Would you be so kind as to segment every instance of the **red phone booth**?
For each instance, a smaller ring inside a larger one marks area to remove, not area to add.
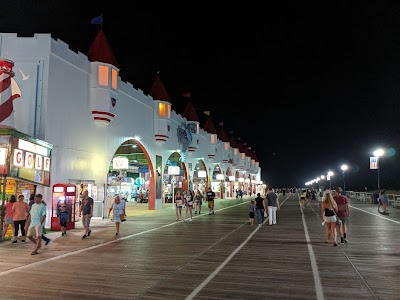
[[[51,230],[57,231],[61,229],[58,214],[62,205],[66,205],[66,211],[68,212],[69,216],[67,223],[67,230],[75,228],[75,210],[76,190],[76,186],[72,184],[54,184],[52,190],[52,207],[51,226]]]

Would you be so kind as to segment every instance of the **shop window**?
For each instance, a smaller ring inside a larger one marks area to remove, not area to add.
[[[109,84],[109,67],[101,65],[99,65],[98,74],[98,84],[101,86],[108,86]]]
[[[225,142],[227,143],[224,143],[224,150],[229,150],[230,149],[230,145],[229,142]]]
[[[167,111],[168,115],[167,116],[169,120],[171,117],[171,105],[167,105]]]
[[[245,160],[245,153],[241,153],[241,156],[242,160]]]
[[[111,86],[113,89],[117,89],[117,71],[114,69],[112,69],[111,72],[112,77],[111,80]]]
[[[237,156],[238,154],[238,149],[236,148],[234,148],[234,156]]]

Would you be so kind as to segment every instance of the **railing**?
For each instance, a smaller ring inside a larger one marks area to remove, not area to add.
[[[360,201],[371,203],[374,203],[373,194],[368,192],[362,192],[346,191],[347,194],[350,199],[354,199]],[[400,195],[392,194],[387,194],[389,199],[389,205],[391,205],[394,207],[400,207]]]

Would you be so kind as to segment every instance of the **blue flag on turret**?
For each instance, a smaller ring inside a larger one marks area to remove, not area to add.
[[[102,14],[98,16],[91,19],[91,24],[100,25],[102,25],[103,20],[103,16]]]

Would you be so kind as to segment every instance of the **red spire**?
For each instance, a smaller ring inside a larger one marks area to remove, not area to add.
[[[218,136],[218,139],[222,141],[223,142],[229,142],[229,139],[227,134],[225,130],[223,129],[225,128],[222,128]]]
[[[154,100],[159,100],[166,101],[170,103],[171,103],[171,101],[165,87],[158,74],[157,74],[156,78],[148,94],[152,96]]]
[[[198,117],[195,109],[191,101],[189,101],[183,113],[183,117],[184,117],[189,121],[194,121],[199,122],[199,118]]]
[[[217,132],[213,123],[212,119],[210,118],[208,118],[204,126],[204,130],[211,134],[217,134]]]
[[[233,148],[238,148],[238,146],[235,138],[234,137],[233,135],[230,140],[230,146]]]
[[[88,53],[88,57],[91,62],[96,62],[94,61],[111,64],[112,65],[119,69],[120,69],[119,65],[116,59],[108,41],[102,29],[100,29],[95,39],[89,49]]]

